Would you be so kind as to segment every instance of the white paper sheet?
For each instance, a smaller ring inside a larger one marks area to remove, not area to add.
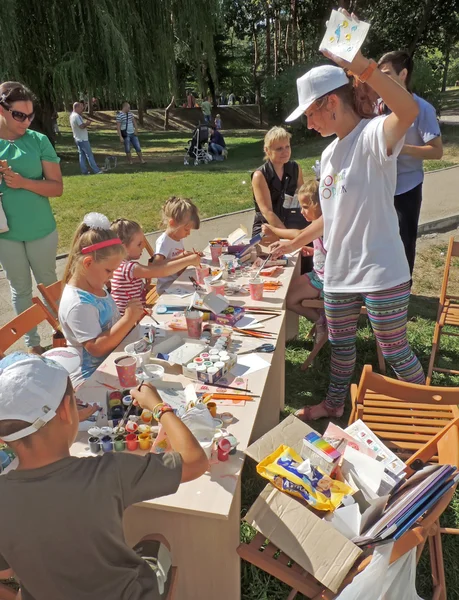
[[[270,367],[270,363],[268,362],[257,354],[249,354],[247,355],[238,357],[238,364],[230,371],[234,375],[239,376],[243,375],[246,376],[257,371]]]
[[[370,24],[363,21],[359,21],[351,17],[347,17],[339,11],[333,10],[329,19],[324,37],[319,47],[321,51],[326,50],[341,58],[350,62],[352,61],[361,47],[369,31]]]

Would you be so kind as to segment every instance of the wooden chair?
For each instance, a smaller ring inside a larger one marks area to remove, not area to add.
[[[156,285],[151,283],[151,280],[146,280],[146,306],[151,308],[158,302],[159,296],[156,289]],[[144,241],[145,249],[148,253],[150,257],[149,259],[149,263],[152,263],[155,253],[152,246],[144,235]]]
[[[63,289],[63,281],[58,281],[48,286],[45,286],[41,283],[37,285],[38,289],[43,297],[46,303],[49,308],[54,314],[57,318],[59,306],[59,303]]]
[[[33,299],[34,304],[28,309],[0,328],[0,358],[4,357],[6,350],[8,349],[29,331],[46,320],[55,330],[58,326],[57,319],[51,315],[42,302],[38,298]]]
[[[318,343],[315,345],[301,367],[302,370],[306,370],[313,362],[315,358],[323,347],[329,340],[325,337]],[[302,300],[302,306],[322,310],[324,309],[324,300]],[[375,340],[379,368],[380,372],[385,373],[386,369],[385,360],[377,340]],[[365,306],[361,306],[360,315],[367,315],[367,311]],[[314,325],[310,331],[308,337],[313,337],[316,326]]]
[[[293,600],[299,592],[312,600],[332,600],[337,596],[321,584],[311,575],[304,570],[261,534],[257,534],[250,543],[239,545],[238,552],[240,557],[277,578],[292,588],[287,600]],[[440,535],[439,518],[449,504],[454,493],[454,485],[422,519],[417,526],[409,531],[394,543],[390,562],[392,563],[412,549],[417,547],[417,559],[418,561],[428,539],[429,544],[434,591],[433,600],[446,600],[446,591]],[[440,463],[455,465],[459,468],[459,418],[446,424],[444,428],[407,461],[408,466],[418,461],[429,462],[436,455]],[[358,573],[365,569],[371,560],[371,555],[358,560],[343,582],[340,591],[348,585]],[[410,467],[409,476],[414,472]]]
[[[437,354],[440,348],[440,341],[441,335],[447,335],[457,337],[459,336],[459,332],[442,331],[445,326],[452,327],[459,327],[459,296],[447,295],[450,272],[453,257],[459,257],[459,242],[455,242],[453,237],[450,237],[444,271],[436,323],[434,331],[431,355],[428,368],[426,381],[427,385],[431,385],[432,374],[434,371],[444,373],[451,375],[459,375],[459,370],[436,367],[435,364]]]

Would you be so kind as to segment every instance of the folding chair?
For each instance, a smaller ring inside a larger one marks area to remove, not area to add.
[[[250,543],[240,545],[237,551],[240,557],[277,578],[292,588],[287,600],[294,600],[297,594],[301,593],[312,600],[332,600],[337,596],[321,584],[261,534],[257,534]],[[455,491],[454,485],[422,519],[417,526],[404,534],[394,545],[390,561],[392,563],[412,549],[417,548],[416,558],[418,561],[427,540],[429,541],[434,592],[433,600],[446,600],[446,588],[441,548],[440,529],[438,524],[440,516],[448,506]],[[412,465],[416,461],[426,463],[436,455],[440,463],[459,466],[459,419],[451,421],[432,439],[410,458],[407,464]],[[341,587],[340,592],[348,585],[358,573],[364,570],[371,560],[371,554],[357,562],[346,577]],[[409,469],[409,476],[414,472]]]
[[[171,581],[168,593],[164,600],[174,600],[177,588],[178,582],[178,567],[171,567]],[[162,543],[171,551],[170,545],[168,541],[165,537],[160,534],[149,534],[140,539],[139,543],[146,541],[158,541]]]
[[[459,336],[459,332],[442,331],[445,326],[452,327],[459,327],[459,296],[448,295],[447,291],[448,287],[450,273],[453,257],[459,257],[459,242],[455,242],[453,237],[450,237],[444,271],[436,323],[433,337],[432,350],[429,363],[426,381],[427,386],[431,384],[432,374],[434,371],[451,375],[459,375],[459,370],[436,367],[435,364],[437,354],[440,348],[440,341],[441,335],[447,335],[457,337]]]
[[[151,280],[146,280],[146,306],[150,308],[155,305],[159,298],[159,296],[156,290],[156,284],[151,284]],[[147,239],[144,235],[144,240],[145,248],[148,253],[150,257],[148,262],[152,264],[155,253],[151,245]]]
[[[4,357],[6,351],[23,336],[42,322],[47,321],[55,330],[58,326],[58,322],[50,313],[39,299],[33,299],[34,304],[28,309],[0,328],[0,358]]]
[[[314,347],[301,367],[301,370],[306,370],[313,362],[315,358],[323,347],[329,340],[325,337],[318,343],[314,344]],[[381,373],[385,373],[386,369],[385,360],[377,340],[375,340],[379,369]],[[324,304],[323,300],[312,300],[303,300],[301,304],[307,308],[313,308],[323,310],[324,308]],[[365,306],[361,307],[360,315],[367,315],[367,311]],[[308,337],[313,337],[316,326],[314,325],[310,331]]]
[[[63,281],[58,281],[48,286],[45,286],[41,283],[37,285],[38,289],[40,292],[49,308],[55,315],[57,318],[59,306],[58,308],[60,299],[62,294],[63,288]]]

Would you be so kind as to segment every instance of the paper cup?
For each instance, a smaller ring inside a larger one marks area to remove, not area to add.
[[[225,295],[225,283],[219,280],[219,281],[214,282],[209,284],[210,292],[223,296]]]
[[[208,277],[210,274],[210,268],[206,265],[202,265],[199,267],[195,267],[196,273],[196,280],[200,285],[204,285],[204,278]]]
[[[198,339],[201,337],[202,330],[203,314],[201,311],[195,310],[186,310],[185,315],[187,326],[188,334],[189,338]]]
[[[215,245],[211,245],[210,248],[212,262],[218,262],[220,256],[221,256],[223,248],[222,245],[216,244]]]
[[[130,356],[122,356],[115,360],[115,365],[120,383],[121,387],[133,387],[137,385],[136,374],[137,364],[136,359]]]
[[[249,281],[250,296],[252,300],[261,301],[263,298],[263,282],[260,278],[256,278]]]
[[[137,364],[137,367],[141,368],[148,363],[151,355],[151,346],[144,352],[139,352],[137,353],[133,350],[136,342],[127,345],[124,350],[127,354],[135,359]]]

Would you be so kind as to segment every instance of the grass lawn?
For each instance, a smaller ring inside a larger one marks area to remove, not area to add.
[[[102,166],[107,155],[117,156],[119,161],[117,169],[99,177],[80,175],[77,152],[68,124],[68,120],[63,113],[60,118],[61,135],[57,143],[57,150],[61,158],[64,177],[64,196],[52,200],[60,237],[59,253],[67,250],[75,228],[85,213],[94,210],[105,213],[110,219],[126,217],[139,221],[147,232],[161,228],[161,208],[167,198],[174,194],[192,198],[198,205],[203,218],[252,207],[252,197],[249,174],[262,163],[264,130],[236,130],[224,132],[229,150],[229,157],[227,161],[196,166],[183,164],[184,148],[191,136],[180,132],[160,132],[142,131],[139,136],[147,164],[129,166],[125,161],[123,151],[116,132],[105,124],[97,123],[90,131],[90,140],[97,162]],[[292,158],[299,162],[306,177],[312,174],[311,167],[329,141],[313,135],[301,141],[298,135],[294,135]],[[445,156],[442,161],[426,161],[426,170],[442,168],[459,163],[459,128],[444,126]]]
[[[446,244],[439,246],[430,244],[418,253],[414,278],[413,294],[410,307],[409,334],[410,343],[426,370],[429,359],[439,291],[443,272]],[[299,338],[287,344],[286,355],[286,403],[285,416],[305,404],[315,404],[323,399],[327,388],[330,356],[328,344],[321,352],[312,367],[304,373],[300,368],[312,347],[312,342],[305,339],[310,327],[308,320],[301,319]],[[244,563],[242,573],[243,600],[286,600],[287,588],[251,565]],[[457,558],[459,554],[459,536],[443,536],[443,547],[449,600],[459,600],[459,573],[457,569]],[[377,361],[374,338],[367,320],[362,319],[357,337],[357,365],[353,381],[358,382],[363,364],[371,364],[377,372]],[[252,461],[248,459],[244,468],[242,507],[244,515],[258,494],[265,485],[265,481],[256,472]],[[417,585],[420,596],[425,600],[432,597],[428,552],[426,550],[418,570]],[[443,365],[456,363],[459,352],[459,339],[444,336],[442,344],[442,354],[445,358]],[[441,525],[459,528],[459,492],[444,517]],[[433,384],[459,386],[459,378],[436,375]],[[241,526],[241,539],[250,539],[255,532],[244,522]],[[459,268],[455,274],[453,269],[451,293],[459,294]],[[323,418],[315,426],[323,433],[329,421]],[[335,422],[345,427],[349,415],[347,411],[344,418]]]

